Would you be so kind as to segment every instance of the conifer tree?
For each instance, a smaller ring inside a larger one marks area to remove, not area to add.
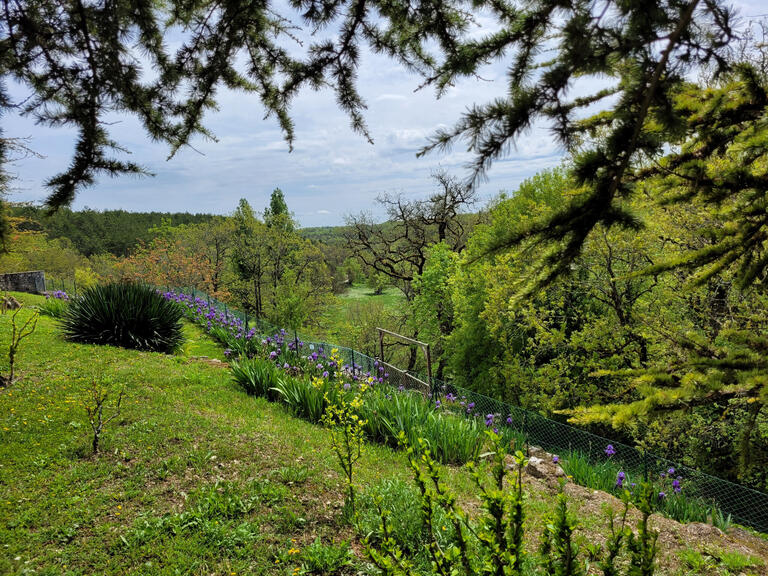
[[[507,96],[471,108],[453,128],[438,132],[427,149],[444,148],[462,138],[475,155],[472,177],[476,180],[538,120],[549,121],[562,144],[573,150],[589,130],[599,127],[605,136],[600,143],[585,147],[577,157],[578,176],[589,189],[571,209],[529,231],[560,241],[549,260],[552,269],[545,276],[562,272],[596,223],[633,225],[637,222],[617,202],[632,191],[624,175],[644,155],[660,151],[666,129],[681,121],[670,107],[670,97],[689,72],[705,65],[724,70],[728,45],[732,40],[731,12],[724,0],[570,1],[555,0],[509,1],[297,0],[288,5],[240,0],[111,0],[1,0],[0,15],[0,81],[13,80],[29,89],[31,97],[15,103],[0,83],[0,113],[14,108],[47,126],[76,128],[78,135],[70,167],[48,180],[50,208],[69,204],[81,188],[92,185],[100,174],[144,173],[146,169],[119,156],[123,147],[110,136],[107,117],[115,112],[137,116],[150,139],[168,143],[172,156],[195,136],[214,137],[204,126],[204,114],[217,106],[217,93],[222,87],[257,94],[267,115],[278,120],[289,146],[295,136],[288,105],[300,89],[330,87],[355,130],[370,140],[363,116],[365,105],[355,81],[364,43],[425,77],[424,85],[436,88],[439,96],[460,77],[479,75],[486,63],[501,59],[509,63]],[[609,82],[578,97],[569,96],[578,78],[609,78]],[[576,120],[580,112],[593,105],[604,105],[607,111],[588,125]],[[494,20],[489,33],[475,27],[475,16],[480,12]],[[663,129],[647,130],[652,121]]]

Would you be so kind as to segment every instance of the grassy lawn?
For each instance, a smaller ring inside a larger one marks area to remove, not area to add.
[[[358,285],[350,288],[342,294],[333,297],[333,301],[328,305],[323,314],[321,329],[314,332],[328,338],[344,332],[348,323],[353,319],[354,309],[363,306],[370,306],[379,307],[384,311],[396,315],[405,302],[402,292],[394,287],[387,288],[382,294],[376,295],[370,287]]]
[[[343,486],[326,430],[292,417],[282,406],[248,397],[231,382],[227,368],[198,357],[223,358],[221,349],[196,327],[186,326],[188,341],[181,353],[174,356],[68,343],[62,339],[53,320],[41,316],[36,334],[24,341],[17,360],[18,382],[0,393],[0,574],[197,574],[201,575],[369,573],[353,528],[342,519]],[[93,381],[125,389],[121,415],[106,427],[99,456],[91,455],[90,430],[82,404]],[[359,484],[363,492],[391,477],[411,481],[403,454],[381,446],[368,446],[359,465]],[[552,504],[552,492],[541,482],[532,480],[528,508],[531,548]],[[577,539],[583,544],[604,539],[605,521],[593,503],[573,501],[583,527]],[[692,550],[694,540],[683,535],[665,539],[662,561],[666,573],[687,574],[680,550]],[[446,468],[446,480],[468,507],[477,509],[469,476],[463,469]],[[0,352],[5,355],[10,337],[10,314],[0,315]],[[728,546],[729,539],[703,543],[694,550]],[[740,542],[740,553],[760,556],[761,550]],[[759,559],[752,561],[743,573],[763,573]],[[41,300],[35,296],[15,295],[29,307]],[[0,370],[6,369],[6,358],[1,357]],[[341,568],[350,554],[352,564]]]
[[[379,302],[385,306],[395,308],[403,303],[404,297],[401,291],[394,287],[388,287],[380,295],[374,294],[372,289],[366,286],[357,285],[351,287],[343,294],[338,297],[343,301],[367,300]]]

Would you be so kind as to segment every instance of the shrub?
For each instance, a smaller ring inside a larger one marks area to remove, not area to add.
[[[136,284],[114,283],[86,289],[78,298],[72,300],[60,322],[65,335],[69,340],[82,343],[105,344],[135,349],[171,353],[178,349],[183,341],[181,320],[184,312],[178,305],[167,300],[150,287]]]
[[[15,359],[22,340],[33,334],[37,326],[38,316],[38,312],[34,311],[23,323],[17,323],[17,317],[23,308],[19,307],[11,316],[11,341],[8,349],[9,367],[9,375],[6,377],[0,375],[0,388],[12,385],[15,379]]]
[[[271,395],[270,390],[278,388],[285,379],[279,369],[271,362],[263,359],[257,358],[250,359],[246,358],[241,358],[231,363],[231,368],[233,380],[243,388],[247,394],[262,397],[266,397]]]
[[[120,416],[122,400],[124,396],[124,388],[120,388],[116,399],[113,404],[110,415],[106,415],[104,410],[107,406],[107,402],[110,397],[111,393],[108,381],[101,383],[92,380],[88,395],[83,404],[89,424],[93,432],[92,445],[93,454],[97,455],[99,451],[100,438],[104,427],[116,418]]]

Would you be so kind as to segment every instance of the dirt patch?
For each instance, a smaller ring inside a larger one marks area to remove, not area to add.
[[[229,368],[227,363],[215,358],[211,358],[207,356],[192,356],[189,360],[188,364],[204,364],[220,368]]]
[[[695,550],[705,554],[723,550],[757,558],[763,563],[758,567],[749,569],[748,573],[768,575],[768,541],[739,527],[731,527],[726,533],[711,524],[695,523],[683,524],[655,513],[650,519],[650,527],[659,532],[659,565],[666,573],[675,573],[684,568],[680,555],[683,550]],[[569,482],[564,485],[563,490],[567,494],[571,510],[580,518],[602,518],[606,520],[597,528],[582,525],[580,532],[586,541],[603,545],[606,541],[608,521],[607,516],[609,510],[613,511],[614,518],[618,520],[623,507],[621,500],[610,494],[581,486]],[[559,484],[554,485],[549,479],[542,480],[526,475],[525,481],[528,491],[537,498],[554,499],[559,489]],[[634,529],[641,518],[641,514],[636,508],[631,507],[628,516],[628,525]]]

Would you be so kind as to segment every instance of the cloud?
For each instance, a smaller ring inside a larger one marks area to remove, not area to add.
[[[381,94],[373,100],[377,102],[388,101],[396,101],[405,102],[409,98],[401,94]]]

